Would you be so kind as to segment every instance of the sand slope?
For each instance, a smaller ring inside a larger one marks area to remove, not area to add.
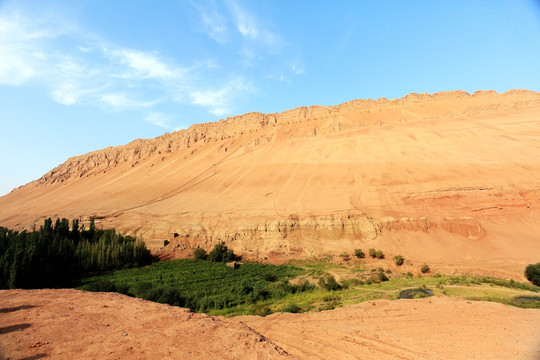
[[[432,298],[420,300],[375,301],[319,313],[301,314],[275,314],[265,317],[212,318],[202,314],[193,314],[187,310],[148,302],[117,294],[91,293],[74,290],[2,290],[0,294],[0,357],[15,359],[48,357],[59,359],[277,359],[285,358],[320,359],[538,359],[540,355],[540,311],[514,308],[494,303],[470,302],[448,298]]]
[[[100,227],[114,226],[127,233],[140,234],[153,245],[169,238],[171,253],[201,245],[208,248],[219,241],[224,241],[237,252],[261,259],[299,258],[371,247],[380,248],[390,256],[399,253],[414,262],[470,267],[479,265],[520,275],[527,264],[538,261],[540,243],[540,94],[524,90],[514,90],[501,94],[486,90],[471,95],[461,91],[432,94],[412,94],[397,100],[357,100],[331,107],[304,107],[277,114],[252,113],[213,123],[194,125],[188,129],[148,140],[137,140],[125,146],[110,148],[72,158],[39,179],[0,198],[0,226],[30,228],[45,217],[96,217]]]
[[[196,314],[186,309],[159,304],[112,293],[89,293],[68,289],[62,290],[0,290],[0,356],[13,359],[50,357],[54,359],[210,359],[273,359],[290,358],[287,353],[260,334],[243,324],[221,320],[201,314]]]

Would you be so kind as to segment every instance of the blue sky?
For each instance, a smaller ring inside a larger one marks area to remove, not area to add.
[[[440,1],[117,1],[86,0],[69,1],[0,1],[0,164],[2,168],[0,195],[41,176],[70,157],[106,147],[125,144],[137,138],[151,138],[192,125],[253,111],[278,112],[304,105],[333,105],[359,98],[399,98],[411,92],[432,92],[461,89],[471,93],[479,89],[502,91],[520,87],[540,92],[540,3],[532,0]]]

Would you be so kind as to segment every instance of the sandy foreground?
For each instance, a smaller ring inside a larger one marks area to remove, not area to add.
[[[540,359],[540,311],[510,307],[495,303],[466,301],[443,297],[434,297],[420,300],[374,301],[325,312],[304,314],[274,314],[267,317],[246,316],[227,319],[192,313],[188,310],[109,293],[92,293],[67,289],[63,290],[0,290],[0,359],[36,359],[48,357],[58,359],[269,359],[288,358],[311,359]]]

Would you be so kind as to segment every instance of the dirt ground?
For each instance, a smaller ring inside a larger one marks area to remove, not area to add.
[[[282,358],[317,359],[540,359],[540,310],[516,308],[490,302],[472,302],[443,297],[435,297],[419,300],[373,301],[319,313],[297,314],[275,314],[265,317],[246,316],[228,319],[196,314],[188,310],[109,293],[93,293],[66,289],[62,290],[0,290],[0,359],[36,359],[43,358],[66,359],[278,359]]]

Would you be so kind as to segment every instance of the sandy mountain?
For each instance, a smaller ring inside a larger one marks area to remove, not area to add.
[[[297,108],[277,114],[250,113],[214,123],[198,124],[187,129],[147,140],[136,140],[124,146],[109,148],[71,158],[42,177],[0,198],[0,226],[30,229],[45,217],[96,218],[98,226],[115,227],[125,233],[141,235],[152,245],[167,238],[169,249],[191,249],[198,245],[208,248],[222,240],[239,253],[261,259],[299,258],[371,247],[384,250],[387,255],[402,254],[412,263],[427,262],[442,266],[481,267],[493,271],[521,273],[526,264],[538,261],[540,225],[540,93],[524,90],[513,90],[502,94],[482,90],[471,95],[462,91],[427,94],[411,94],[401,99],[357,100],[331,107],[314,106]]]

